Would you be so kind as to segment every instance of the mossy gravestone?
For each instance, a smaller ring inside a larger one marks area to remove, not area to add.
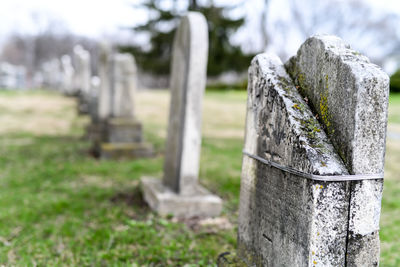
[[[353,50],[340,39],[333,36],[316,36],[308,39],[300,48],[297,54],[284,65],[276,56],[264,54],[257,56],[252,62],[249,73],[246,131],[242,172],[238,236],[238,254],[248,265],[267,266],[376,266],[379,262],[379,222],[382,191],[389,80],[385,73],[365,57]]]
[[[149,205],[161,215],[173,215],[177,217],[189,217],[198,216],[203,217],[216,216],[221,212],[222,202],[220,198],[210,193],[198,184],[201,143],[201,133],[202,101],[206,83],[206,75],[208,51],[208,38],[207,23],[203,15],[197,12],[190,12],[182,20],[177,30],[174,42],[171,81],[171,96],[168,133],[166,146],[163,181],[149,177],[142,178],[142,186],[145,199]]]

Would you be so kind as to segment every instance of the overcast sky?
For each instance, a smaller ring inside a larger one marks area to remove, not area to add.
[[[142,2],[139,0],[0,0],[0,35],[3,36],[13,32],[36,32],[38,25],[34,23],[32,17],[36,16],[45,19],[58,20],[64,22],[67,29],[75,33],[93,37],[100,36],[105,33],[115,32],[120,27],[129,26],[146,21],[147,15],[145,12],[140,12],[132,8],[133,5]],[[241,0],[233,0],[229,1],[223,0],[217,0],[216,3],[228,3],[241,2]],[[182,2],[188,2],[185,0],[179,0]],[[260,0],[248,0],[255,2]],[[165,0],[165,4],[170,1]]]
[[[64,22],[66,27],[70,30],[76,33],[93,37],[114,31],[120,26],[126,26],[131,25],[135,22],[139,22],[147,19],[144,15],[134,11],[130,6],[136,0],[41,0],[0,0],[0,34],[5,35],[12,31],[23,32],[35,32],[38,25],[33,24],[32,16],[37,16],[45,19],[58,20]]]
[[[95,37],[114,32],[120,27],[129,26],[146,21],[147,13],[135,11],[131,6],[136,3],[137,4],[141,0],[0,0],[0,37],[4,37],[11,32],[33,32],[37,31],[38,24],[33,22],[32,17],[35,15],[43,20],[47,18],[52,20],[56,19],[65,24],[65,27],[75,33],[93,37]],[[245,2],[245,12],[250,13],[255,12],[262,2],[262,0],[215,0],[216,3],[224,3]],[[368,0],[378,6],[386,8],[400,13],[400,2],[397,0]],[[276,1],[272,0],[271,2],[286,2],[280,0]],[[170,2],[165,0],[166,3]]]
[[[116,32],[122,27],[128,27],[145,22],[148,14],[132,8],[132,5],[140,3],[140,0],[0,0],[0,44],[8,34],[12,32],[27,33],[34,33],[38,31],[43,23],[45,26],[47,21],[58,21],[67,29],[74,33],[91,37],[100,37],[104,35],[110,35]],[[217,4],[223,4],[244,3],[244,6],[234,12],[239,16],[246,15],[247,19],[247,26],[241,29],[236,37],[236,41],[243,44],[251,49],[253,45],[257,43],[257,37],[259,34],[259,25],[257,19],[260,10],[263,6],[264,0],[213,0]],[[378,8],[386,9],[400,14],[400,0],[364,0],[370,2]],[[270,10],[269,14],[270,18],[276,16],[285,16],[285,7],[287,4],[287,0],[270,0]],[[172,2],[169,0],[163,0],[166,5]],[[184,4],[189,0],[177,0]],[[131,34],[128,30],[125,34]],[[299,44],[291,44],[295,47]]]
[[[0,34],[3,36],[11,31],[35,31],[36,26],[32,24],[32,15],[36,14],[53,18],[63,21],[70,30],[77,33],[90,36],[96,36],[114,31],[120,26],[130,26],[135,23],[139,23],[146,20],[146,14],[136,11],[130,6],[141,1],[135,0],[0,0]],[[384,7],[393,11],[400,13],[400,1],[396,0],[368,0],[378,6]],[[248,12],[252,6],[256,9],[260,2],[259,0],[216,0],[215,3],[223,3],[246,2]]]

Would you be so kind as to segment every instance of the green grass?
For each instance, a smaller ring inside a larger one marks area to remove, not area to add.
[[[85,119],[76,118],[73,127],[64,135],[38,135],[27,132],[2,134],[0,144],[0,263],[12,266],[127,266],[131,264],[145,265],[149,264],[178,265],[189,263],[199,266],[213,265],[219,253],[234,250],[237,229],[218,230],[208,227],[197,227],[193,230],[188,223],[176,222],[170,219],[161,218],[152,213],[143,202],[138,187],[138,180],[143,175],[161,176],[163,159],[162,152],[164,140],[151,133],[152,129],[146,128],[146,136],[161,152],[156,158],[136,161],[98,161],[87,154],[90,144],[82,138]],[[226,142],[211,138],[204,140],[202,164],[210,163],[210,167],[201,169],[201,177],[210,177],[203,182],[218,189],[227,201],[224,210],[231,220],[235,222],[239,185],[241,140],[230,140]],[[10,101],[22,94],[7,92],[0,95]],[[17,119],[27,113],[22,110],[11,114]],[[226,162],[223,168],[213,163],[215,159]],[[36,92],[26,92],[26,97],[39,94]],[[230,153],[236,160],[232,162],[226,153]],[[59,110],[55,110],[53,116],[58,117]],[[222,177],[221,182],[215,181],[215,177]],[[236,170],[232,174],[230,166]],[[72,108],[66,112],[75,112]],[[41,92],[48,98],[49,94]]]
[[[22,127],[21,131],[1,132],[0,146],[0,265],[13,266],[119,266],[145,265],[180,266],[187,264],[194,266],[214,266],[219,253],[236,250],[236,226],[239,198],[241,160],[244,120],[246,93],[241,91],[208,92],[205,99],[204,135],[202,149],[200,177],[201,183],[224,199],[223,217],[234,226],[221,229],[219,225],[201,226],[189,221],[181,222],[168,218],[161,218],[150,211],[141,198],[138,181],[143,174],[161,177],[162,172],[165,126],[168,111],[164,110],[168,95],[164,92],[149,93],[148,101],[159,101],[161,110],[152,110],[144,97],[139,95],[138,115],[144,123],[146,140],[155,144],[158,154],[156,158],[132,161],[99,161],[89,156],[90,143],[82,138],[87,119],[74,116],[75,108],[70,103],[71,99],[64,99],[53,93],[32,91],[22,93],[0,92],[0,124],[6,115],[25,122],[38,119],[38,128],[41,119],[46,116],[56,120],[64,119],[73,120],[68,131],[61,133],[43,129],[42,133]],[[389,176],[385,182],[381,228],[382,252],[381,266],[400,266],[400,180],[397,171],[399,142],[391,140],[392,147],[388,149],[387,164]],[[5,103],[40,95],[49,101],[68,101],[65,105],[56,105],[51,113],[32,113],[32,107],[11,110]],[[400,97],[391,96],[391,109],[396,110],[400,105]],[[155,117],[153,111],[162,118]],[[221,125],[217,123],[222,116]],[[65,113],[65,119],[59,115]]]
[[[0,202],[2,206],[0,210],[0,242],[0,262],[21,266],[33,265],[46,266],[64,265],[72,266],[124,265],[128,263],[146,264],[153,263],[166,263],[174,265],[185,263],[193,263],[197,265],[205,265],[213,263],[219,253],[233,249],[235,242],[235,229],[213,233],[204,228],[194,232],[185,225],[154,216],[142,202],[137,182],[142,174],[159,176],[162,165],[162,157],[149,160],[129,161],[98,161],[85,154],[90,146],[78,136],[52,137],[45,136],[37,137],[27,135],[3,137],[14,141],[30,139],[32,143],[25,145],[3,145],[0,161],[3,170],[0,189]],[[232,195],[232,191],[238,190],[238,184],[231,186],[226,171],[214,167],[202,172],[211,177],[225,176],[221,184],[227,198],[236,203],[237,195]],[[209,154],[216,150],[217,140],[205,140],[205,155]],[[235,205],[227,205],[227,209],[236,209]],[[219,160],[224,160],[226,156],[218,155]]]
[[[388,116],[389,123],[395,123],[400,124],[400,93],[391,93],[389,99],[389,118]]]

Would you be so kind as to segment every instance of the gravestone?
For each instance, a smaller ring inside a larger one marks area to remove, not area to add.
[[[112,47],[107,43],[104,42],[99,45],[99,64],[98,69],[100,81],[99,103],[98,108],[99,119],[103,121],[108,119],[111,115],[112,103],[112,91],[110,77],[112,70],[111,61],[112,51]]]
[[[106,42],[101,42],[98,47],[99,52],[98,65],[98,70],[99,78],[100,82],[98,92],[97,101],[96,105],[92,105],[92,108],[97,108],[97,111],[92,111],[91,118],[91,123],[87,126],[86,131],[86,135],[89,140],[93,142],[93,151],[96,155],[100,155],[100,144],[104,141],[106,134],[106,125],[107,119],[112,116],[111,107],[112,109],[112,86],[110,77],[112,74],[111,60],[112,52],[112,47]]]
[[[25,66],[16,66],[16,88],[19,89],[27,89],[27,70]]]
[[[89,113],[91,120],[91,122],[97,122],[99,121],[98,114],[98,102],[100,87],[100,78],[97,76],[93,76],[91,79],[91,86],[89,96]]]
[[[384,172],[384,166],[389,86],[389,78],[379,67],[371,63],[368,58],[353,50],[339,38],[334,36],[320,36],[322,37],[311,38],[301,46],[296,57],[292,58],[287,64],[287,68],[292,77],[300,87],[304,96],[308,98],[314,110],[320,118],[333,145],[351,174],[371,174]],[[383,180],[361,180],[350,183],[351,194],[350,199],[349,224],[346,263],[351,266],[370,266],[379,264],[379,226]]]
[[[207,22],[202,14],[195,12],[190,12],[182,20],[177,30],[174,41],[173,48],[171,83],[171,96],[168,133],[166,146],[163,181],[150,177],[143,177],[141,181],[144,197],[148,204],[161,215],[171,214],[177,217],[189,217],[198,216],[202,217],[217,216],[221,212],[222,202],[220,198],[210,193],[198,184],[201,143],[202,99],[205,91],[208,50],[208,39]]]
[[[136,90],[136,83],[137,77],[135,60],[131,54],[115,54],[112,58],[112,83],[111,116],[105,120],[104,138],[100,146],[100,154],[102,158],[134,158],[149,157],[154,154],[151,146],[143,141],[142,126],[134,115],[134,94]]]
[[[388,77],[375,65],[371,64],[367,58],[352,50],[339,38],[332,36],[316,36],[308,39],[300,48],[297,54],[284,65],[276,56],[267,54],[258,55],[252,62],[249,73],[246,132],[242,170],[238,235],[238,255],[247,265],[266,266],[377,266],[379,261],[379,220],[382,185],[388,97]]]
[[[60,90],[61,86],[61,63],[59,59],[57,58],[53,58],[50,62],[50,73],[51,77],[50,82],[51,88],[54,90]]]
[[[116,54],[113,58],[113,88],[112,109],[112,113],[113,117],[122,118],[126,118],[130,119],[134,118],[134,94],[136,90],[137,84],[137,69],[135,61],[132,55],[128,54]]]
[[[26,88],[26,68],[22,66],[18,66],[10,64],[6,62],[1,62],[0,65],[0,87],[2,88],[13,89],[22,89]]]
[[[91,81],[91,73],[90,56],[89,52],[85,50],[79,45],[74,47],[74,52],[75,76],[74,80],[75,88],[74,92],[78,97],[78,110],[80,114],[89,114],[89,104]]]
[[[60,59],[54,58],[50,60],[43,63],[42,67],[43,73],[43,85],[47,88],[55,90],[60,88],[61,78],[61,64],[59,60]]]
[[[74,69],[72,65],[72,61],[70,56],[68,55],[63,55],[61,58],[62,79],[61,84],[62,82],[62,89],[65,95],[72,95],[73,93],[73,85]]]

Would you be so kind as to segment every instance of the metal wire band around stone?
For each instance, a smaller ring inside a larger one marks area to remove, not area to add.
[[[377,174],[367,174],[345,175],[318,175],[307,173],[294,169],[290,167],[284,166],[277,163],[260,157],[249,153],[243,150],[243,154],[262,163],[275,168],[283,171],[289,173],[308,179],[316,181],[330,182],[345,181],[353,181],[370,180],[383,179],[384,175],[383,173]]]

